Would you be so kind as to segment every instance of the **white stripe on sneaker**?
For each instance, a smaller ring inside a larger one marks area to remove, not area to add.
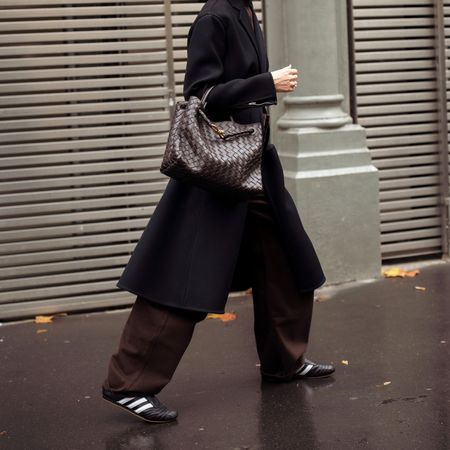
[[[300,372],[297,373],[300,375],[304,375],[310,371],[312,369],[313,365],[314,364],[309,364]]]
[[[126,406],[131,409],[143,403],[143,402],[147,402],[147,399],[144,397],[143,397],[127,405]]]
[[[136,397],[126,397],[128,398],[124,398],[118,401],[117,403],[122,404],[122,405],[128,402],[129,401],[134,399]]]
[[[153,407],[153,403],[152,405],[150,402],[134,410],[136,413],[140,413],[148,409]]]

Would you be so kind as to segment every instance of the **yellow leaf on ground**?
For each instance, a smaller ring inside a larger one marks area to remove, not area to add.
[[[35,316],[35,323],[48,323],[52,322],[54,316],[53,315],[51,316],[37,315],[39,316]]]
[[[418,290],[425,291],[426,289],[426,287],[420,286],[415,286],[415,289]]]
[[[331,299],[332,297],[332,296],[328,294],[321,293],[317,295],[315,295],[314,300],[314,301],[319,302],[323,302]]]
[[[345,365],[348,365],[349,364],[348,360],[342,360],[341,363]]]
[[[420,272],[417,268],[416,270],[406,271],[405,274],[406,277],[414,277],[420,273]]]
[[[48,331],[47,329],[40,329],[36,330],[36,332],[37,334],[42,333],[44,333]]]
[[[49,323],[53,321],[53,318],[63,316],[67,316],[67,313],[63,312],[59,313],[58,313],[51,315],[39,315],[35,316],[35,318],[34,322],[37,323]]]
[[[218,319],[222,321],[223,322],[227,322],[235,320],[237,316],[236,315],[235,313],[227,313],[221,314],[212,313],[208,314],[207,318],[212,319]]]
[[[414,277],[421,272],[418,269],[414,270],[407,271],[398,267],[394,267],[389,269],[382,272],[384,276],[384,277],[388,278],[389,277],[403,277],[401,278],[408,277]]]

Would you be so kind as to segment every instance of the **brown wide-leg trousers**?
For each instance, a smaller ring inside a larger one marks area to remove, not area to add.
[[[280,241],[270,204],[264,194],[250,199],[241,250],[245,251],[251,268],[254,316],[254,331],[257,349],[261,365],[261,372],[287,380],[303,362],[308,341],[312,315],[314,291],[298,292],[287,260]],[[207,317],[207,313],[165,306],[138,295],[123,329],[117,352],[110,357],[107,377],[103,383],[104,387],[115,392],[120,392],[157,394],[171,379],[179,362],[191,340],[195,325]]]

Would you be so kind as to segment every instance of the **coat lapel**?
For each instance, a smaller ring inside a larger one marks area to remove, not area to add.
[[[253,16],[254,27],[255,29],[253,30],[248,14],[245,8],[245,4],[244,0],[229,0],[232,6],[239,11],[239,16],[238,16],[240,24],[246,32],[252,44],[258,58],[260,72],[264,71],[265,62],[264,53],[264,42],[259,42],[263,39],[259,25],[257,22],[256,16]],[[254,14],[253,6],[250,2],[250,6]]]
[[[265,72],[268,70],[267,59],[267,51],[264,37],[263,35],[257,19],[255,14],[254,21],[255,29],[258,55],[259,59],[261,72]]]

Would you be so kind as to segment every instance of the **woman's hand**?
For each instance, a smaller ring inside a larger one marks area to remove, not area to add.
[[[275,87],[277,92],[291,92],[297,87],[298,71],[299,70],[291,68],[292,64],[290,65],[278,70],[271,72],[274,81]]]

